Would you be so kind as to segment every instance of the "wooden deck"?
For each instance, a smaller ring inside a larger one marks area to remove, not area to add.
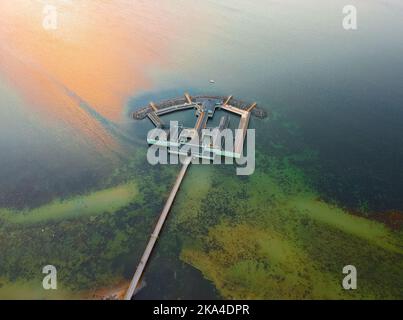
[[[171,191],[160,215],[156,225],[152,233],[139,263],[124,297],[125,300],[131,300],[140,287],[142,277],[146,266],[151,256],[158,238],[165,223],[180,187],[192,160],[192,156],[185,157],[185,159]],[[204,105],[196,100],[201,97],[195,97],[185,94],[185,100],[177,104],[170,104],[168,102],[166,107],[160,108],[156,104],[152,103],[147,107],[143,108],[132,115],[136,119],[141,119],[146,116],[151,120],[156,127],[163,127],[164,124],[159,116],[160,115],[192,108],[197,109],[198,118],[194,128],[195,133],[200,134],[201,129],[205,128],[209,115],[209,107],[204,108]],[[232,96],[222,98],[222,104],[218,107],[241,116],[239,124],[240,133],[242,137],[236,141],[235,149],[235,153],[242,154],[245,136],[247,131],[252,110],[256,110],[256,102],[245,107],[235,106],[229,103],[238,101],[233,100]]]
[[[191,157],[187,157],[179,173],[165,205],[163,209],[145,250],[135,272],[128,289],[124,297],[124,300],[131,300],[137,288],[139,287],[142,275],[158,238],[160,233],[167,218],[177,193],[184,177],[191,162]]]

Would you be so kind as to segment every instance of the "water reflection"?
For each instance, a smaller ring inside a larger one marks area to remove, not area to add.
[[[2,155],[0,162],[10,166],[0,172],[0,177],[7,178],[8,185],[3,184],[1,191],[2,204],[15,203],[10,195],[39,179],[32,172],[43,172],[41,181],[63,183],[75,176],[76,182],[71,187],[80,185],[81,177],[105,167],[105,160],[123,152],[120,139],[122,135],[116,124],[122,121],[124,107],[127,99],[138,91],[152,88],[152,83],[147,73],[151,67],[164,67],[168,61],[166,53],[170,40],[177,31],[177,23],[167,15],[168,5],[150,1],[39,1],[14,0],[0,2],[0,56],[1,112],[6,116],[0,117]],[[58,11],[58,28],[54,30],[45,30],[42,25],[44,4],[54,5]],[[28,179],[21,182],[21,171]],[[65,176],[61,171],[73,173]],[[25,202],[23,196],[18,201]],[[26,158],[32,159],[27,163]]]

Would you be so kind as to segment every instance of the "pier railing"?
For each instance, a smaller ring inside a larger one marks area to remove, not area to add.
[[[180,105],[185,104],[188,102],[185,97],[175,97],[175,98],[163,100],[157,103],[153,103],[153,107],[157,108],[159,110],[171,107],[176,105]],[[132,114],[133,118],[140,120],[145,118],[149,113],[154,111],[150,105],[141,108]],[[211,99],[218,100],[223,102],[227,100],[227,97],[223,96],[205,95],[198,95],[192,96],[193,102],[196,103],[203,99]],[[247,110],[251,104],[245,101],[233,98],[231,98],[227,103],[231,105],[240,109]],[[259,107],[255,107],[251,112],[254,117],[263,118],[267,117],[267,112]]]

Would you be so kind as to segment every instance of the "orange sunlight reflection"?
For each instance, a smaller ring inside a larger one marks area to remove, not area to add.
[[[31,112],[42,112],[52,120],[62,122],[93,136],[95,134],[108,144],[108,138],[100,126],[90,115],[80,108],[78,103],[66,94],[66,89],[85,101],[97,112],[109,120],[118,121],[121,117],[126,100],[138,90],[146,89],[152,86],[146,74],[147,68],[165,65],[164,52],[168,46],[169,38],[173,34],[175,26],[167,17],[163,4],[152,1],[119,0],[115,1],[56,0],[50,1],[5,0],[0,2],[0,75],[12,83],[25,99]],[[42,27],[44,3],[54,5],[58,11],[58,29],[49,31]]]

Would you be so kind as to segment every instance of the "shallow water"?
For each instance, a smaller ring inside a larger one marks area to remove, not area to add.
[[[319,198],[343,208],[372,218],[381,213],[403,211],[403,123],[403,90],[403,42],[399,33],[403,26],[403,6],[396,0],[351,1],[358,7],[358,31],[348,32],[341,27],[343,1],[297,0],[271,1],[220,0],[197,3],[197,10],[190,10],[194,3],[176,0],[162,1],[75,1],[71,3],[59,0],[50,1],[60,10],[59,29],[52,31],[45,31],[41,25],[43,1],[3,1],[0,5],[0,196],[0,208],[18,211],[44,207],[51,203],[107,189],[126,181],[122,172],[114,175],[120,168],[129,166],[131,156],[144,157],[145,131],[152,126],[147,121],[135,122],[127,118],[130,112],[150,101],[177,96],[183,93],[233,95],[245,100],[256,101],[272,115],[264,121],[253,119],[251,125],[257,129],[258,153],[281,159],[288,156],[293,167],[304,173],[304,184]],[[201,285],[203,297],[220,297],[211,282],[203,280],[203,275],[219,281],[210,267],[206,268],[195,254],[192,265],[202,270],[197,271],[181,260],[183,235],[170,233],[169,228],[161,252],[151,264],[146,287],[142,293],[144,298],[176,297],[199,297],[186,288]],[[144,229],[134,229],[141,241],[124,252],[125,242],[121,241],[109,256],[111,274],[128,276],[136,264],[149,230],[164,198],[161,189],[161,199],[148,209],[141,199],[124,212],[145,212]],[[200,205],[200,199],[186,200],[178,197],[178,208],[173,211],[186,222],[187,210]],[[178,120],[191,123],[194,116],[190,113]],[[169,175],[157,183],[169,187]],[[130,226],[136,227],[137,220],[129,215]],[[82,260],[83,266],[92,266],[91,261]],[[272,184],[262,184],[259,188],[273,188]],[[183,277],[178,276],[177,268],[183,268]],[[166,286],[159,279],[166,273]],[[257,163],[257,172],[266,165]],[[18,263],[10,258],[6,264]],[[26,235],[33,231],[20,229]],[[77,232],[73,224],[71,234]],[[156,289],[154,282],[162,284]],[[106,240],[113,236],[104,234]]]

